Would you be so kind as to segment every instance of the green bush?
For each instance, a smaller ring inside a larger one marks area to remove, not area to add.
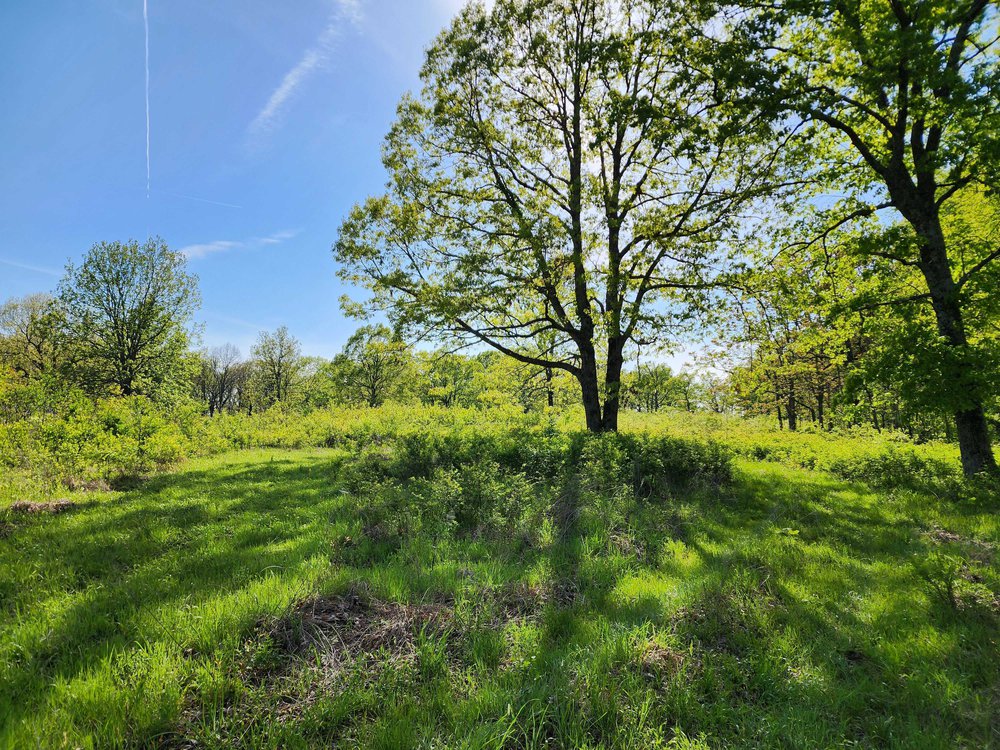
[[[829,470],[836,475],[848,480],[865,482],[872,485],[889,488],[932,485],[936,483],[961,480],[958,467],[947,462],[919,454],[911,447],[902,447],[889,444],[877,452],[838,458],[830,462]]]

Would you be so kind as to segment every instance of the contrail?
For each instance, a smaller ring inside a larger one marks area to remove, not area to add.
[[[149,198],[151,181],[150,176],[151,172],[150,167],[150,114],[149,91],[149,37],[148,14],[148,0],[143,0],[143,13],[145,37],[145,99],[146,121],[146,151],[147,185],[147,199]]]
[[[159,189],[157,189],[158,194],[210,204],[237,209],[242,209],[243,206],[194,196],[166,191]]]

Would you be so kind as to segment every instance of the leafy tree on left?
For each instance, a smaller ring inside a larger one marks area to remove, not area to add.
[[[52,297],[47,294],[35,294],[12,300],[0,305],[0,361],[24,377],[38,377],[55,373],[59,368],[65,347],[57,308]]]
[[[161,239],[153,238],[142,244],[132,240],[125,242],[102,242],[94,245],[80,265],[69,264],[58,289],[56,300],[70,350],[66,366],[69,377],[94,394],[145,395],[167,399],[185,392],[193,361],[189,354],[190,320],[199,303],[196,277],[187,273],[185,256],[171,250]]]

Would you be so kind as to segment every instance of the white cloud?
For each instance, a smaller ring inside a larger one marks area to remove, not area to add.
[[[281,243],[296,236],[298,232],[294,230],[285,230],[263,238],[257,238],[254,242],[263,245],[272,245]]]
[[[218,240],[213,242],[189,245],[181,249],[179,252],[189,259],[198,259],[214,253],[221,252],[238,247],[242,247],[244,243],[236,241],[232,241]]]
[[[286,106],[303,83],[316,71],[324,67],[328,62],[344,25],[358,26],[363,18],[360,0],[334,0],[332,11],[327,24],[312,47],[307,49],[296,65],[286,73],[280,84],[271,94],[266,103],[248,127],[248,143],[255,144],[275,129]]]
[[[210,242],[194,244],[183,247],[178,251],[190,260],[200,259],[209,255],[235,249],[249,248],[281,244],[286,241],[293,238],[298,234],[298,230],[284,230],[265,237],[260,237],[247,240],[218,240]]]

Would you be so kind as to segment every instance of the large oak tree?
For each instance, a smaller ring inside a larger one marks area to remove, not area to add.
[[[344,278],[372,290],[368,302],[347,307],[356,313],[384,312],[399,330],[419,328],[481,344],[540,369],[568,371],[579,383],[589,430],[616,430],[622,370],[628,344],[653,329],[663,334],[689,314],[692,294],[705,287],[717,238],[738,220],[737,209],[757,191],[768,173],[767,157],[749,146],[747,123],[737,126],[736,110],[714,79],[695,63],[695,31],[707,21],[698,3],[666,3],[653,0],[498,0],[490,11],[479,5],[468,6],[430,48],[422,73],[422,93],[403,99],[383,152],[390,179],[387,193],[357,206],[342,225],[334,250]]]

